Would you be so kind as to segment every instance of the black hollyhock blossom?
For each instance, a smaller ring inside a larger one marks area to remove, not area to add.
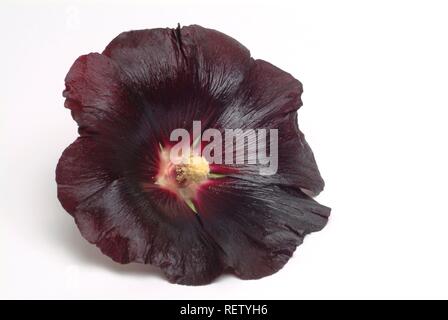
[[[281,269],[308,233],[321,230],[327,222],[331,210],[310,198],[325,187],[312,152],[297,124],[297,111],[301,104],[302,84],[289,74],[263,60],[253,60],[248,50],[235,40],[219,32],[197,26],[174,29],[155,29],[125,32],[116,37],[101,54],[93,53],[79,57],[71,68],[66,78],[65,103],[79,127],[79,138],[63,152],[56,170],[58,197],[66,211],[73,216],[83,237],[100,248],[103,253],[119,263],[139,262],[160,267],[170,282],[192,285],[207,284],[224,272],[231,272],[243,279],[255,279],[270,275]],[[202,121],[202,129],[213,128],[220,130],[227,128],[278,128],[278,172],[273,175],[260,175],[257,165],[229,165],[209,164],[201,158],[198,163],[182,170],[170,163],[167,154],[173,144],[168,140],[173,129],[184,128],[191,132],[193,120]]]

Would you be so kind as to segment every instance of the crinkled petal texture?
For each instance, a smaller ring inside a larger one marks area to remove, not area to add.
[[[161,268],[171,282],[193,285],[206,284],[224,272],[229,271],[244,279],[253,279],[268,276],[283,267],[306,234],[323,229],[331,211],[308,196],[319,193],[324,185],[311,150],[297,124],[297,110],[301,105],[302,85],[289,74],[264,61],[252,59],[248,50],[235,40],[219,32],[197,26],[180,28],[133,31],[122,33],[109,44],[102,54],[92,53],[78,58],[66,77],[65,104],[78,124],[80,137],[64,151],[56,171],[59,201],[74,218],[83,236],[90,242],[97,245],[103,253],[120,263],[136,262],[153,264]],[[275,175],[261,176],[257,165],[223,165],[216,170],[226,172],[224,178],[214,180],[199,191],[195,200],[197,214],[176,196],[153,183],[160,163],[159,146],[167,144],[172,130],[180,127],[191,131],[193,120],[202,120],[202,130],[213,128],[223,131],[227,128],[253,129],[260,128],[278,128],[279,150],[278,170]]]

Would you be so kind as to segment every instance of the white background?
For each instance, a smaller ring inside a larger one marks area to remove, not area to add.
[[[245,1],[199,2],[177,1],[128,1],[120,3],[108,1],[0,1],[0,298],[138,298],[145,299],[248,298],[293,299],[314,298],[448,298],[448,218],[447,201],[448,41],[448,9],[443,1]],[[250,49],[254,57],[264,59],[291,73],[304,84],[303,107],[299,112],[299,123],[315,153],[326,187],[317,200],[333,209],[330,222],[324,230],[308,237],[287,265],[275,275],[257,281],[243,281],[231,276],[223,276],[209,286],[191,287],[170,284],[149,266],[116,264],[82,239],[72,219],[61,207],[56,197],[55,168],[60,154],[77,136],[75,123],[63,105],[64,76],[78,55],[100,51],[120,32],[132,29],[176,26],[179,21],[182,25],[198,24],[219,30],[237,39]]]

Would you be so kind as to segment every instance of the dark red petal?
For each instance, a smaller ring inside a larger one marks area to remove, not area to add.
[[[235,165],[227,166],[229,170],[228,176],[246,180],[262,184],[274,184],[290,186],[300,188],[309,194],[316,195],[320,193],[324,187],[324,182],[321,176],[315,160],[314,155],[303,134],[299,129],[297,123],[297,113],[291,113],[278,120],[278,131],[278,169],[276,173],[272,175],[260,175],[261,165]],[[233,172],[229,169],[236,168]]]
[[[291,188],[272,185],[260,185],[242,180],[226,179],[226,181],[218,184],[211,185],[208,189],[203,191],[198,202],[198,210],[205,229],[209,232],[224,251],[226,264],[240,277],[246,279],[253,279],[263,277],[274,273],[280,269],[289,259],[298,245],[302,243],[304,236],[308,233],[321,230],[326,224],[330,213],[330,209],[317,203],[299,190]]]
[[[208,283],[222,273],[221,250],[204,231],[189,208],[178,202],[170,202],[170,207],[178,216],[169,216],[163,211],[164,207],[160,203],[160,194],[154,193],[148,196],[140,188],[139,181],[134,181],[132,175],[118,177],[112,173],[114,169],[114,153],[96,143],[93,137],[80,137],[65,150],[58,164],[56,175],[58,186],[58,197],[64,207],[74,218],[82,234],[88,241],[97,245],[103,253],[120,263],[139,262],[159,266],[171,282],[190,284],[201,284]]]
[[[78,58],[72,66],[65,79],[66,89],[63,94],[66,99],[65,106],[72,111],[73,118],[77,121],[81,134],[88,134],[95,133],[108,134],[115,131],[129,127],[129,123],[135,120],[137,116],[138,105],[132,103],[126,82],[126,78],[123,73],[112,60],[100,54],[92,53]]]
[[[219,32],[197,26],[191,26],[175,29],[156,29],[125,32],[116,37],[106,48],[103,53],[117,63],[128,76],[131,89],[138,93],[139,104],[144,106],[147,119],[151,119],[151,125],[155,131],[162,132],[163,136],[169,137],[169,133],[176,128],[184,128],[190,131],[193,120],[202,120],[204,130],[207,126],[214,126],[215,119],[223,112],[237,90],[252,62],[249,51],[235,40]]]
[[[319,171],[312,151],[298,127],[296,110],[302,105],[301,96],[303,90],[300,82],[284,71],[262,60],[256,60],[232,101],[216,122],[219,128],[264,129],[278,129],[278,173],[271,176],[260,176],[259,171],[260,167],[252,165],[248,166],[238,166],[239,173],[233,176],[257,182],[290,185],[311,191],[315,195],[322,191],[324,183]]]
[[[191,67],[195,71],[199,84],[204,88],[217,100],[226,102],[232,99],[234,94],[238,89],[253,62],[248,49],[234,39],[218,31],[201,27],[196,25],[184,27],[180,30],[179,39],[183,52]]]
[[[165,29],[154,29],[123,32],[110,42],[102,53],[117,63],[125,74],[127,74],[134,88],[138,88],[149,91],[164,87],[164,83],[176,81],[185,71],[185,62],[177,40],[175,30],[167,28]]]
[[[302,105],[301,96],[303,91],[302,84],[288,73],[263,60],[255,60],[238,89],[232,100],[224,111],[217,120],[218,124],[224,128],[251,128],[276,127],[288,113],[296,111]]]
[[[58,186],[58,198],[65,209],[72,215],[80,203],[94,194],[102,190],[113,181],[113,177],[105,170],[104,165],[108,156],[90,137],[80,137],[66,149],[60,159],[56,171],[56,179]]]
[[[125,32],[116,37],[106,48],[103,53],[118,63],[122,68],[138,86],[146,86],[147,90],[158,89],[187,77],[190,82],[192,88],[206,91],[213,99],[224,100],[230,98],[233,92],[237,89],[252,61],[248,50],[234,39],[220,32],[194,25],[176,29],[156,29]]]
[[[74,214],[76,222],[83,236],[90,242],[95,244],[107,255],[116,261],[122,263],[134,262],[147,263],[160,267],[164,273],[171,282],[193,285],[209,283],[223,271],[220,248],[212,241],[197,222],[193,214],[188,211],[190,219],[168,219],[140,194],[135,193],[134,188],[125,181],[120,179],[115,181],[102,191],[94,195],[81,204]],[[180,207],[176,210],[190,210]]]

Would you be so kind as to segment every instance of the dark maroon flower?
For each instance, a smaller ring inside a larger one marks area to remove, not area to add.
[[[120,263],[138,262],[159,266],[171,282],[194,285],[207,284],[228,269],[242,279],[256,279],[275,273],[287,262],[306,234],[321,230],[326,224],[331,209],[316,203],[310,196],[318,194],[324,186],[312,152],[297,124],[297,111],[301,104],[302,85],[289,74],[262,60],[252,59],[248,50],[235,40],[219,32],[197,26],[173,29],[155,29],[125,32],[116,37],[101,54],[93,53],[79,57],[66,76],[65,104],[78,124],[80,137],[64,151],[56,171],[59,201],[74,218],[83,237],[100,248],[103,253]],[[278,128],[278,172],[272,175],[259,175],[259,164],[210,164],[201,158],[194,164],[182,166],[172,164],[166,155],[174,143],[169,140],[171,131],[181,127],[191,132],[194,120],[202,122],[202,129],[215,128],[222,131],[226,128],[252,129],[257,128]]]

